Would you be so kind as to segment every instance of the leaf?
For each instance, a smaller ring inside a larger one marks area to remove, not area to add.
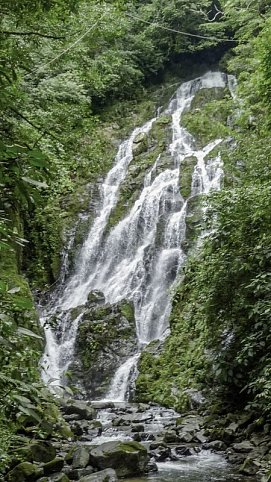
[[[36,420],[40,423],[42,422],[41,418],[40,417],[37,413],[36,411],[31,408],[25,407],[20,405],[18,408],[18,410],[27,415],[34,418]],[[20,414],[19,412],[17,416],[20,416]]]
[[[16,394],[14,394],[13,397],[13,399],[17,400],[23,404],[26,404],[27,406],[32,405],[32,401],[27,398],[23,396]]]
[[[17,333],[22,335],[24,336],[28,336],[34,338],[43,340],[43,337],[39,335],[38,335],[30,330],[22,327],[20,327],[17,329]]]
[[[28,177],[24,176],[23,178],[22,176],[22,180],[29,184],[34,185],[36,187],[45,189],[48,188],[48,184],[44,182],[38,181]]]

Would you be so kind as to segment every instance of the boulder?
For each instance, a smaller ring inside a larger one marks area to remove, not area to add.
[[[43,466],[44,475],[49,475],[56,472],[60,472],[62,469],[64,465],[64,459],[59,457],[56,457],[56,458],[45,464]]]
[[[93,420],[96,416],[96,410],[91,406],[89,402],[80,401],[78,400],[73,400],[71,399],[67,401],[62,401],[62,411],[63,411],[65,415],[70,415],[75,414],[79,416],[81,420]]]
[[[90,464],[101,470],[108,468],[112,468],[116,470],[117,475],[120,477],[127,477],[141,474],[145,472],[148,461],[147,449],[139,443],[134,441],[130,442],[121,442],[118,441],[114,442],[107,442],[91,450],[90,455]]]
[[[56,457],[56,450],[54,446],[49,442],[45,441],[40,441],[42,442],[36,442],[30,445],[29,448],[32,457],[32,461],[39,462],[45,462],[43,463],[49,462]]]
[[[115,470],[109,468],[104,470],[103,470],[90,475],[85,476],[79,479],[79,482],[116,482],[118,479]]]
[[[174,443],[178,442],[179,439],[175,431],[172,430],[170,431],[165,432],[163,439],[165,443]]]
[[[144,425],[142,424],[134,424],[136,425],[132,425],[131,430],[133,432],[144,432]]]
[[[28,462],[22,462],[13,468],[7,475],[7,481],[10,482],[29,482],[34,481],[43,475],[43,469],[39,467],[38,466]]]
[[[71,375],[71,381],[78,385],[78,383],[83,387],[87,398],[92,399],[103,398],[109,389],[110,383],[117,368],[121,366],[127,359],[136,353],[136,333],[134,311],[133,303],[123,300],[115,304],[88,304],[82,316],[77,334],[75,345],[75,360],[69,368]],[[104,402],[95,402],[94,406],[98,409],[104,408]],[[113,408],[113,405],[106,404],[105,408]]]
[[[77,448],[73,454],[72,467],[73,469],[77,469],[84,468],[88,465],[89,461],[89,449],[83,446],[81,446]]]
[[[208,443],[204,444],[204,449],[208,449],[216,451],[222,451],[226,450],[227,446],[226,445],[223,441],[219,440],[215,440]]]
[[[237,452],[246,453],[247,453],[253,450],[254,447],[250,441],[246,440],[244,441],[239,443],[235,443],[233,446],[233,450]]]

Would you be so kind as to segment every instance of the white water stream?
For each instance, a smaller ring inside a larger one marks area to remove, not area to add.
[[[74,272],[65,285],[63,290],[55,293],[43,315],[47,343],[43,360],[45,381],[52,379],[61,380],[63,374],[72,360],[77,329],[80,322],[80,316],[72,323],[68,322],[65,312],[86,302],[89,292],[95,289],[103,292],[108,303],[115,303],[123,299],[131,299],[134,304],[139,349],[151,340],[164,338],[168,326],[168,319],[171,307],[170,290],[185,259],[182,245],[186,236],[186,225],[187,203],[180,194],[180,177],[182,173],[182,162],[185,157],[192,156],[197,160],[192,180],[191,197],[219,189],[223,173],[221,160],[219,155],[211,161],[208,157],[209,153],[222,141],[219,139],[209,144],[202,150],[196,150],[194,139],[181,125],[181,116],[190,106],[194,96],[201,89],[227,86],[231,92],[234,85],[234,78],[218,72],[210,72],[201,77],[181,85],[164,113],[172,115],[172,141],[169,147],[169,154],[172,158],[172,166],[161,171],[159,157],[150,171],[146,172],[143,190],[129,212],[109,233],[106,239],[104,235],[110,213],[116,204],[121,184],[126,176],[129,165],[133,158],[133,144],[139,134],[149,132],[156,119],[152,119],[143,126],[134,130],[130,137],[121,144],[113,167],[108,174],[101,188],[101,202],[100,209],[79,254]],[[138,358],[137,354],[119,367],[111,384],[107,398],[115,400],[123,400],[126,394],[129,375],[136,365]],[[62,320],[57,334],[51,326],[46,325],[46,319],[56,315]]]

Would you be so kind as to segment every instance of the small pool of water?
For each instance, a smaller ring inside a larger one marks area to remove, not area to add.
[[[152,473],[148,476],[140,478],[136,478],[130,479],[130,482],[254,482],[257,480],[249,476],[249,478],[241,476],[235,472],[232,467],[226,462],[224,458],[216,454],[211,453],[207,451],[204,451],[198,455],[186,457],[177,462],[172,462],[158,463],[158,473]]]

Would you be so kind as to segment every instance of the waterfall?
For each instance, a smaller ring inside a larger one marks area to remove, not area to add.
[[[221,138],[211,143],[201,150],[196,149],[194,138],[181,124],[182,113],[188,110],[195,95],[201,89],[227,86],[232,92],[234,84],[232,77],[218,72],[209,72],[201,77],[185,83],[180,86],[166,110],[158,115],[167,114],[172,116],[172,140],[167,150],[172,159],[172,166],[159,171],[160,155],[156,160],[152,168],[146,173],[142,191],[126,216],[105,236],[105,232],[110,214],[117,204],[119,191],[133,157],[133,144],[138,135],[150,131],[157,118],[154,118],[141,127],[135,129],[129,138],[120,145],[114,164],[101,187],[101,198],[100,209],[77,258],[74,272],[63,286],[62,292],[56,292],[42,317],[45,328],[47,343],[43,361],[46,366],[43,375],[45,380],[61,378],[73,356],[76,334],[82,314],[72,322],[69,317],[69,310],[85,303],[90,290],[99,290],[104,293],[106,302],[115,303],[123,299],[133,300],[134,306],[139,350],[150,341],[163,338],[168,328],[168,319],[171,308],[170,291],[186,258],[182,246],[186,238],[186,218],[189,200],[183,198],[180,192],[180,177],[182,173],[182,162],[188,156],[192,156],[196,159],[191,188],[191,197],[219,189],[223,173],[220,155],[210,161],[207,156],[221,142]],[[119,367],[111,384],[107,398],[124,399],[126,393],[129,376],[138,359],[137,354]],[[54,314],[62,319],[57,333],[45,321]]]

